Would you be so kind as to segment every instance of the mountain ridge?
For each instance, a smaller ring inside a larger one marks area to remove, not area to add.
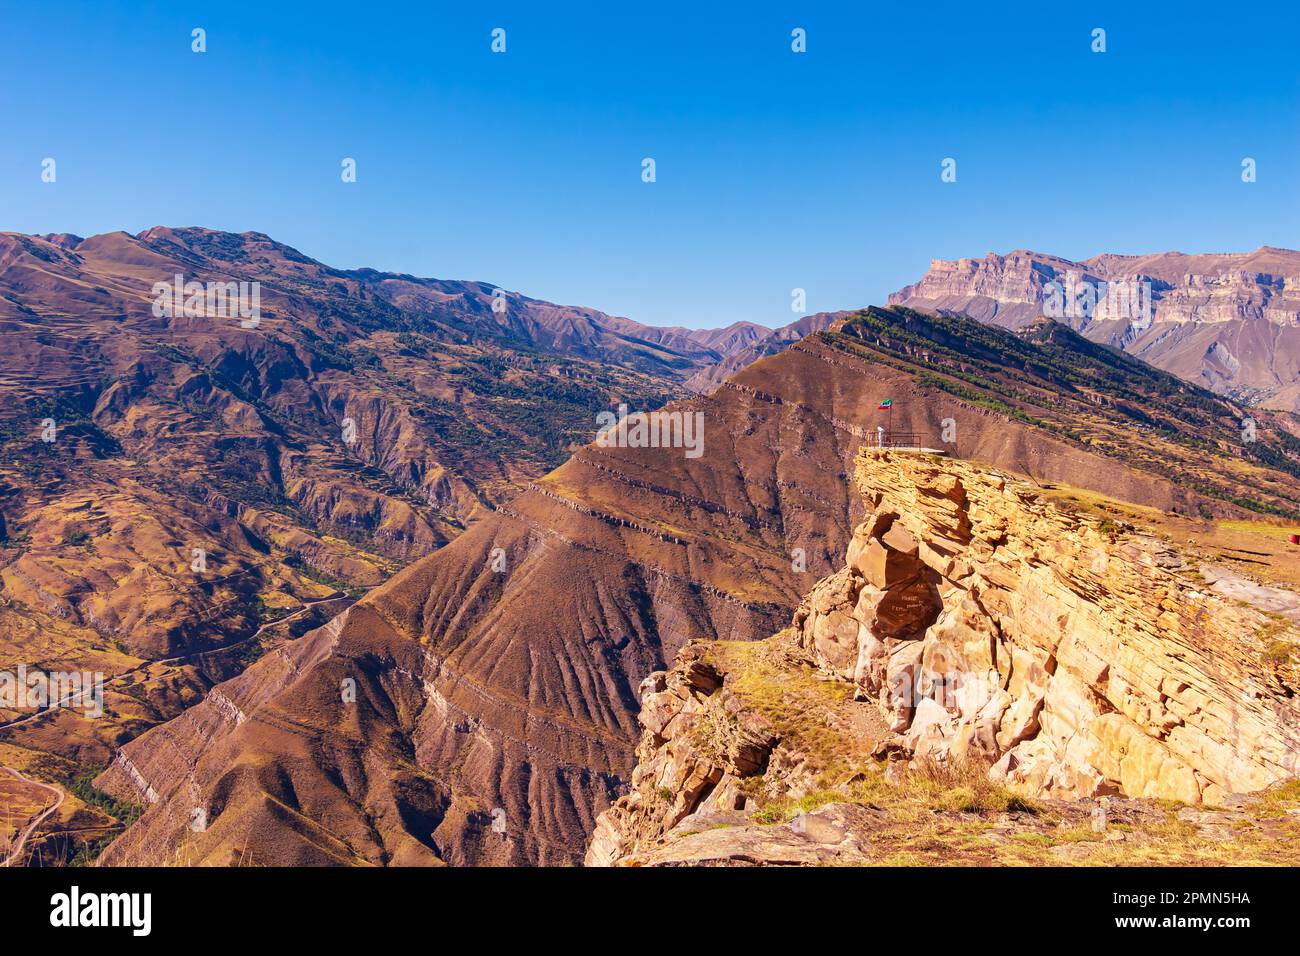
[[[589,309],[557,305],[478,283],[329,267],[262,233],[162,227],[93,236],[0,234],[0,441],[0,658],[105,674],[106,716],[94,722],[60,711],[9,724],[10,712],[0,713],[1,735],[32,763],[70,779],[111,760],[120,743],[176,716],[256,659],[299,637],[407,565],[458,536],[592,439],[601,413],[624,406],[647,411],[684,392],[683,379],[766,334],[751,322],[714,330],[656,329]],[[187,281],[206,293],[191,303]],[[62,844],[69,857],[77,851],[75,836]]]
[[[954,260],[934,259],[923,278],[888,296],[890,303],[937,311],[950,311],[1014,329],[1048,312],[1092,340],[1119,347],[1164,370],[1247,403],[1275,409],[1295,410],[1300,396],[1300,251],[1263,245],[1250,253],[1099,255],[1078,262],[1028,250]],[[1116,301],[1083,302],[1081,286],[1118,282],[1126,297]],[[1150,294],[1126,287],[1124,283],[1146,283]]]

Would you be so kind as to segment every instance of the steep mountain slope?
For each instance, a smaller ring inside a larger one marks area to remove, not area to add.
[[[1131,864],[1139,851],[1151,862],[1218,861],[1217,839],[1197,831],[1170,845],[1169,820],[1235,832],[1232,861],[1291,862],[1300,825],[1268,821],[1270,801],[1236,797],[1282,784],[1288,807],[1300,797],[1299,627],[1205,590],[1198,556],[1136,529],[1088,516],[1012,476],[933,455],[865,449],[858,461],[857,482],[871,512],[849,543],[844,567],[814,587],[785,631],[757,645],[690,644],[670,671],[650,675],[643,684],[642,733],[632,791],[598,819],[587,863],[893,863],[911,850],[911,862],[1029,862],[1024,837],[1047,859],[1081,837],[1062,828],[1088,821],[1097,805],[1076,800],[1112,795]],[[1136,798],[1251,811],[1184,815]]]
[[[110,758],[115,746],[152,723],[174,716],[265,648],[258,628],[292,613],[297,633],[342,608],[313,602],[378,585],[404,564],[437,549],[594,436],[597,413],[619,406],[655,407],[682,391],[682,379],[746,346],[766,330],[744,323],[721,330],[654,329],[588,309],[554,305],[475,283],[329,268],[261,234],[154,228],[133,237],[122,232],[91,237],[0,235],[0,574],[0,666],[102,671],[111,681],[106,718],[86,722],[65,711],[15,723],[22,714],[0,712],[0,736],[31,750],[32,760],[53,760],[60,780]],[[175,303],[158,295],[178,277],[201,286]],[[243,284],[246,312],[231,307]]]
[[[734,351],[722,360],[698,370],[685,381],[686,389],[705,394],[711,393],[727,379],[759,359],[779,352],[789,345],[815,332],[824,330],[837,321],[846,317],[849,312],[812,314],[775,330],[763,330],[763,335],[753,337],[744,348]]]
[[[720,329],[698,330],[682,330],[696,345],[712,349],[724,358],[742,352],[775,333],[771,330],[751,322],[741,321]]]
[[[1192,382],[1245,401],[1295,411],[1300,393],[1300,251],[1263,247],[1252,253],[1189,255],[1174,253],[1139,256],[1100,255],[1078,263],[1022,249],[1002,257],[991,253],[983,259],[934,260],[923,278],[890,296],[890,303],[959,313],[1014,329],[1046,313],[1072,326],[1093,341],[1111,344]],[[1150,284],[1150,309],[1134,310],[1132,299],[1102,297],[1094,309],[1077,297],[1072,304],[1070,290],[1131,281]],[[1064,293],[1062,314],[1051,314],[1052,282]]]
[[[857,450],[887,420],[877,403],[894,398],[893,427],[968,456],[1049,481],[1072,481],[1121,499],[1192,515],[1297,512],[1297,442],[1265,414],[1251,443],[1242,445],[1239,407],[1056,326],[1038,327],[1021,336],[966,320],[871,308],[750,366],[711,394],[668,406],[704,417],[704,452],[693,459],[680,448],[588,447],[444,548],[410,567],[322,630],[258,663],[184,716],[126,745],[99,783],[122,798],[150,801],[149,810],[104,856],[111,863],[157,862],[175,857],[224,864],[247,853],[260,862],[577,862],[596,815],[627,784],[637,732],[638,684],[693,639],[753,640],[776,630],[815,580],[837,566],[864,507],[847,480]],[[197,810],[209,824],[200,834],[188,825]]]

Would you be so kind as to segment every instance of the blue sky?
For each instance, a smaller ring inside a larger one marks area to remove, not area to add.
[[[744,318],[775,326],[792,320],[790,289],[804,287],[811,312],[877,303],[924,271],[930,260],[1030,248],[1078,259],[1101,252],[1238,251],[1269,245],[1300,247],[1300,16],[1295,5],[1155,4],[904,4],[753,3],[723,11],[710,4],[458,4],[20,3],[8,0],[0,17],[0,129],[0,230],[91,233],[163,224],[263,231],[328,264],[486,281],[539,298],[590,306],[653,324],[716,326]],[[806,28],[808,53],[790,52],[790,30]],[[357,159],[358,182],[339,181],[343,157]],[[1258,182],[1241,183],[1241,158],[1257,160]],[[1090,52],[1092,28],[1107,29],[1107,53]],[[191,53],[192,28],[207,29],[208,52]],[[39,181],[44,157],[57,159],[57,183]],[[940,182],[940,162],[957,159],[957,183]],[[506,29],[507,53],[489,51],[494,27]],[[657,183],[641,182],[642,158],[656,159]]]

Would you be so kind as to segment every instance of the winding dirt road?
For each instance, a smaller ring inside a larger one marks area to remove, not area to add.
[[[159,665],[183,665],[257,640],[269,628],[287,623],[309,612],[316,606],[339,600],[347,596],[342,591],[330,596],[306,603],[294,612],[262,625],[251,635],[225,645],[171,658],[144,661],[106,681],[104,686],[109,687],[122,681],[140,670]],[[15,769],[5,766],[0,769],[18,779],[49,792],[55,797],[54,803],[37,814],[19,835],[12,848],[0,863],[0,867],[8,867],[21,858],[26,843],[37,827],[63,806],[66,795],[62,788],[31,779]],[[73,702],[74,697],[70,696],[41,711],[0,722],[0,731],[42,718],[62,706]]]
[[[0,864],[0,867],[9,867],[16,860],[20,859],[26,843],[37,827],[62,806],[66,796],[62,788],[31,779],[13,768],[1,767],[0,768],[18,779],[52,793],[55,797],[55,802],[36,815],[19,835],[12,849]]]

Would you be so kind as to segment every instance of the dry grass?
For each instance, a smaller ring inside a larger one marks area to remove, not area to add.
[[[783,748],[801,755],[821,786],[829,786],[850,778],[869,762],[870,751],[884,727],[875,727],[876,733],[861,734],[848,731],[852,721],[867,717],[879,718],[873,707],[852,701],[852,687],[846,682],[823,679],[811,668],[790,666],[782,658],[784,647],[781,638],[790,636],[786,631],[765,642],[722,642],[713,646],[712,653],[716,663],[730,675],[728,687],[745,702],[746,707],[762,715],[779,732]]]
[[[954,765],[923,762],[911,770],[902,789],[907,790],[912,797],[925,799],[939,809],[980,814],[1019,812],[1035,814],[1042,812],[1041,805],[1016,793],[1004,785],[989,779],[987,764],[970,762]]]
[[[869,755],[877,736],[855,733],[851,723],[865,712],[877,713],[873,704],[854,702],[849,683],[820,680],[815,670],[788,660],[789,645],[775,641],[714,644],[708,651],[713,663],[726,673],[727,687],[773,724],[783,747],[804,757],[811,772],[798,777],[793,793],[783,780],[753,777],[747,790],[758,806],[749,819],[763,828],[787,824],[795,817],[841,803],[871,809],[867,832],[858,834],[871,864],[898,866],[962,865],[1085,866],[1211,866],[1300,864],[1300,780],[1272,789],[1239,809],[1189,808],[1172,801],[1113,799],[1103,832],[1093,831],[1094,800],[1032,799],[989,777],[986,764],[916,764],[909,772],[886,779],[885,765]]]
[[[1300,590],[1300,547],[1289,544],[1289,534],[1300,533],[1300,526],[1277,519],[1210,519],[1166,513],[1158,509],[1125,502],[1089,490],[1057,484],[1039,489],[1043,495],[1090,516],[1113,523],[1125,523],[1181,546],[1194,541],[1194,549],[1208,560],[1215,561],[1267,584]]]
[[[969,814],[980,817],[1013,813],[1037,815],[1046,814],[1043,806],[988,778],[986,765],[974,764],[954,766],[930,764],[913,769],[900,784],[888,782],[879,764],[872,764],[859,771],[850,784],[816,790],[797,798],[777,798],[763,805],[753,816],[755,822],[766,824],[785,823],[794,817],[833,803],[849,803],[885,811],[890,821],[901,825],[920,824],[937,813]]]

